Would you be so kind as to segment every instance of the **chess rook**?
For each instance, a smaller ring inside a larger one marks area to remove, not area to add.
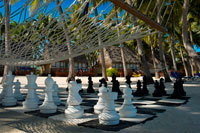
[[[117,98],[117,93],[115,92],[103,92],[101,96],[103,100],[104,98],[105,102],[105,108],[104,108],[102,113],[101,114],[100,113],[98,117],[99,119],[99,123],[103,125],[115,125],[119,124],[119,121],[120,117],[118,113],[117,113],[115,109],[114,100],[118,99]]]
[[[50,74],[48,74],[48,76],[45,81],[45,87],[46,85],[45,92],[45,98],[43,103],[39,108],[41,113],[48,114],[52,113],[56,113],[57,109],[57,107],[54,103],[53,97],[53,93],[54,89],[53,88],[54,82]]]

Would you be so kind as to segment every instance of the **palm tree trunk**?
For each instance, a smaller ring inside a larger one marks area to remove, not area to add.
[[[155,69],[155,78],[159,78],[159,75],[157,71],[157,67],[155,57],[155,51],[154,53],[153,43],[151,35],[149,35],[151,46],[152,57],[154,69]]]
[[[162,41],[161,32],[158,32],[159,47],[160,51],[160,57],[161,65],[163,69],[165,80],[165,82],[171,82],[171,80],[167,71],[166,68],[164,61],[164,54],[163,50]],[[161,22],[161,18],[159,8],[158,9],[157,22],[160,23]],[[160,7],[160,0],[157,0],[157,7]]]
[[[199,67],[200,62],[196,60],[198,59],[196,58],[200,58],[199,57],[196,52],[193,48],[193,45],[189,42],[188,33],[187,18],[188,11],[189,7],[189,0],[184,0],[184,2],[182,14],[182,33],[183,43],[186,50],[190,57],[190,59],[191,57],[193,61],[198,64]],[[195,68],[198,70],[198,67]],[[195,66],[197,66],[196,64]]]
[[[9,4],[9,0],[4,0],[5,14],[5,54],[8,55],[10,54],[8,53],[10,48],[10,43],[9,45],[10,41],[10,13]],[[5,77],[11,69],[11,66],[5,65],[4,68],[3,77],[1,81],[2,84],[5,79]]]
[[[143,66],[143,71],[145,76],[146,76],[148,84],[150,84],[154,82],[150,72],[149,67],[144,54],[144,51],[142,42],[140,38],[137,38],[136,41],[137,41],[138,51],[139,57],[141,62]],[[136,26],[138,25],[138,24],[136,20],[136,17],[134,16],[132,16],[132,21],[135,27]],[[129,0],[126,2],[130,5],[132,5],[132,1],[130,0]]]
[[[192,61],[194,63],[196,72],[199,72],[199,67],[197,63],[198,62],[197,58],[193,58]],[[192,33],[191,24],[189,22],[189,30],[190,36],[190,40],[192,44],[193,46],[194,44]]]
[[[170,47],[171,53],[173,64],[174,70],[177,71],[177,67],[175,57],[175,46],[174,48],[175,44],[175,21],[173,11],[172,13],[172,31],[171,42],[171,46]]]
[[[123,46],[124,48],[124,44],[120,43],[120,49],[122,61],[123,66],[124,76],[125,78],[127,75],[127,69],[125,60],[124,51]],[[114,5],[115,14],[116,20],[116,26],[119,22],[118,21],[118,15],[116,10],[116,6]],[[120,37],[120,31],[119,27],[117,27],[118,37]]]
[[[179,46],[180,48],[180,52],[182,61],[184,68],[186,77],[189,77],[189,73],[184,59],[182,50],[181,46]]]
[[[105,61],[104,52],[104,48],[101,48],[100,51],[100,57],[102,68],[102,77],[106,80],[108,80],[106,73],[106,68]],[[101,45],[102,41],[101,43],[101,38],[99,34],[98,37],[99,45]],[[98,12],[96,7],[95,10],[95,16],[98,16]],[[97,1],[93,0],[93,4],[95,8],[96,6],[96,2]]]
[[[58,10],[61,18],[61,20],[63,24],[63,30],[65,35],[66,41],[68,48],[69,55],[72,54],[70,43],[70,39],[68,33],[69,30],[68,29],[65,23],[65,21],[63,11],[61,6],[58,6]],[[75,80],[74,69],[74,59],[70,57],[69,60],[69,71],[68,75],[67,82],[70,80]],[[56,4],[59,5],[60,1],[59,3],[59,0],[56,0]]]
[[[192,75],[193,67],[192,67],[190,62],[191,62],[188,54],[186,50],[186,57],[187,63],[186,61],[187,65],[188,75],[190,78]]]

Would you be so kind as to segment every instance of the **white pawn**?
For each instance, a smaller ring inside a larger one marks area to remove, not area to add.
[[[80,106],[81,101],[82,103],[82,99],[80,95],[79,94],[79,90],[81,90],[81,86],[76,83],[76,81],[70,81],[70,83],[68,83],[69,93],[69,95],[67,101],[68,106],[66,110],[65,109],[65,114],[67,118],[73,118],[71,119],[79,118],[83,116],[84,111]]]
[[[104,84],[102,84],[102,85],[99,89],[99,93],[98,94],[99,98],[97,103],[94,107],[94,113],[99,114],[102,112],[105,106],[104,99],[101,97],[103,92],[107,92],[108,91]]]
[[[58,85],[56,84],[56,80],[53,85],[54,92],[53,93],[53,98],[54,102],[56,105],[60,105],[61,103],[61,102],[58,96]]]
[[[26,97],[26,99],[23,103],[23,108],[28,109],[38,109],[38,98],[36,94],[36,92],[37,84],[35,83],[37,78],[38,77],[31,72],[31,75],[27,75],[26,78],[27,76],[28,84],[24,87],[28,89],[28,93]]]
[[[13,77],[11,70],[6,77],[6,79],[3,86],[6,88],[6,92],[4,97],[2,101],[2,105],[5,106],[15,106],[17,104],[17,100],[14,96],[13,92],[13,88],[12,88],[14,84],[13,79],[14,81],[14,75]]]
[[[54,92],[53,87],[54,82],[50,74],[48,74],[48,76],[46,80],[45,81],[46,88],[45,89],[45,98],[43,103],[39,108],[41,113],[47,114],[54,113],[57,111],[57,107],[54,103],[53,98],[53,90]]]
[[[118,99],[117,98],[117,92],[112,92],[108,91],[110,92],[103,92],[101,96],[105,101],[103,102],[105,102],[105,106],[102,113],[101,114],[100,113],[98,117],[99,119],[99,123],[103,125],[115,125],[119,124],[120,117],[118,113],[117,113],[115,109],[114,100]]]
[[[133,106],[132,101],[133,96],[132,93],[132,89],[128,86],[130,85],[126,84],[126,87],[123,91],[123,95],[124,101],[122,106],[120,107],[119,112],[121,118],[128,118],[136,116],[137,109]]]
[[[14,95],[17,100],[23,100],[24,98],[21,94],[20,92],[21,84],[18,79],[17,82],[14,83],[15,87],[13,88],[15,88]]]

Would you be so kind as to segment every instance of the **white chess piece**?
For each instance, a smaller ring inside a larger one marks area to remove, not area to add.
[[[26,97],[26,99],[23,103],[23,108],[28,109],[38,109],[38,99],[36,95],[36,91],[37,85],[35,82],[36,82],[37,76],[32,73],[30,74],[32,75],[27,75],[26,78],[27,76],[28,84],[24,87],[28,89],[28,93]]]
[[[102,112],[105,106],[104,99],[101,97],[103,92],[107,92],[108,91],[104,84],[102,84],[102,85],[99,89],[99,93],[98,94],[99,98],[97,103],[94,107],[94,113],[99,114]]]
[[[2,91],[0,95],[0,99],[2,100],[5,96],[6,95],[7,85],[5,81],[6,81],[6,77],[5,80],[3,82],[2,87],[3,87]]]
[[[66,110],[65,108],[65,114],[67,118],[79,118],[83,116],[84,111],[80,106],[81,101],[82,103],[82,99],[80,95],[79,94],[79,90],[81,90],[81,86],[76,83],[76,81],[70,81],[70,83],[68,83],[69,93],[67,101],[68,106]]]
[[[132,101],[133,96],[132,93],[132,89],[128,86],[130,85],[126,84],[126,87],[123,91],[124,94],[123,95],[124,100],[123,104],[120,108],[119,111],[120,117],[124,118],[128,118],[136,116],[137,109],[133,106]]]
[[[13,77],[11,70],[8,74],[7,76],[6,74],[6,79],[3,86],[6,88],[6,92],[4,97],[2,101],[2,105],[5,106],[15,106],[17,102],[17,100],[14,96],[13,92],[13,88],[12,88],[14,84],[13,79],[14,81],[14,75]]]
[[[23,100],[24,98],[21,94],[20,92],[21,84],[18,79],[14,84],[15,85],[14,89],[15,87],[14,95],[17,100]]]
[[[54,91],[53,87],[54,83],[53,79],[52,79],[50,74],[48,74],[48,76],[46,80],[45,81],[46,88],[45,89],[45,98],[43,103],[39,108],[41,113],[47,114],[54,113],[57,111],[57,107],[54,102],[53,99],[53,91]]]
[[[117,92],[112,92],[108,91],[110,92],[103,92],[101,96],[105,101],[104,100],[105,106],[102,113],[101,114],[100,113],[98,117],[99,119],[99,123],[103,125],[115,125],[119,124],[120,117],[118,113],[117,113],[115,109],[114,100],[118,99],[117,98]]]
[[[60,105],[61,103],[61,102],[58,96],[58,85],[56,84],[56,80],[53,85],[54,92],[53,93],[53,98],[54,102],[56,105]]]

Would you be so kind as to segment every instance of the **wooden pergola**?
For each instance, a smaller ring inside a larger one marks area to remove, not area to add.
[[[135,16],[140,19],[144,21],[145,23],[158,30],[162,32],[167,32],[167,29],[151,19],[151,18],[145,15],[133,7],[132,7],[128,4],[121,0],[108,0],[111,2],[120,7],[134,16]]]

